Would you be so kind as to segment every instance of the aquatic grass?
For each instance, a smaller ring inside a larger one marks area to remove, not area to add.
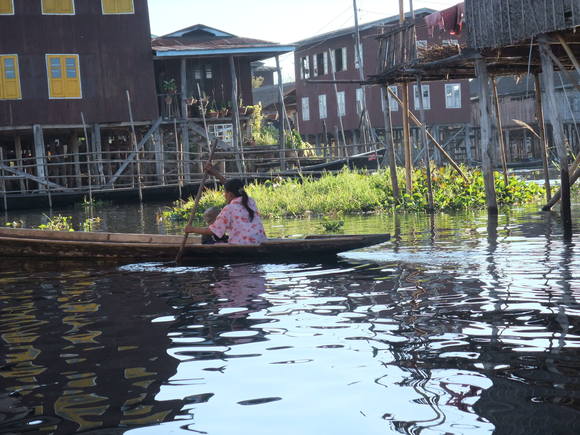
[[[428,208],[426,169],[416,169],[413,174],[413,193],[406,193],[405,188],[404,168],[399,168],[399,187],[402,194],[398,202],[393,198],[390,173],[384,170],[373,173],[346,169],[335,174],[327,173],[318,178],[306,176],[293,179],[283,178],[251,183],[247,187],[248,194],[256,200],[263,216],[269,218],[296,217],[313,215],[336,216],[366,213],[376,213],[392,211],[424,211]],[[469,182],[458,176],[451,167],[432,167],[432,176],[434,203],[436,210],[441,211],[480,209],[486,206],[485,190],[482,174],[480,170],[463,167],[463,171],[467,174]],[[499,205],[523,204],[541,200],[544,193],[543,187],[514,176],[510,177],[506,187],[501,174],[496,174],[496,191]],[[176,203],[171,207],[162,211],[161,218],[173,221],[182,221],[188,219],[194,200]],[[209,190],[203,194],[197,213],[199,219],[205,209],[212,206],[224,206],[223,191]]]

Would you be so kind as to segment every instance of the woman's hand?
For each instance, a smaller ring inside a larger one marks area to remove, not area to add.
[[[194,232],[194,228],[190,225],[187,225],[184,229],[184,233],[192,233]]]

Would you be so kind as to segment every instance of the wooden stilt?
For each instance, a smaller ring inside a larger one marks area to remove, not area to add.
[[[164,185],[166,184],[165,173],[165,166],[163,144],[163,136],[161,131],[156,131],[152,137],[152,140],[154,145],[156,174],[158,182]]]
[[[181,126],[181,150],[182,172],[183,177],[185,183],[191,183],[191,170],[190,163],[191,159],[190,144],[190,138],[188,125],[188,121],[185,119]]]
[[[135,158],[137,173],[137,183],[138,185],[139,199],[141,203],[143,201],[142,180],[141,175],[140,152],[140,147],[138,147],[136,132],[133,117],[132,105],[131,100],[130,94],[128,90],[126,90],[126,93],[128,108],[131,130],[131,139],[133,146],[133,151],[135,154]],[[144,139],[143,145],[145,141]]]
[[[425,163],[427,180],[428,196],[428,212],[433,213],[435,208],[434,207],[431,172],[430,165],[430,151],[429,142],[427,138],[427,131],[425,121],[425,113],[423,99],[421,94],[419,100],[419,107],[421,126],[421,144],[425,152]],[[422,90],[421,78],[418,76],[416,81],[418,90]]]
[[[470,124],[465,125],[465,142],[466,156],[467,162],[468,164],[473,161],[473,157],[472,144],[471,138],[472,128]]]
[[[80,162],[80,141],[77,132],[74,132],[71,137],[71,152],[73,156],[74,166],[75,182],[75,186],[80,189],[82,186],[82,182]]]
[[[36,169],[36,173],[38,178],[46,180],[46,165],[45,148],[43,132],[42,126],[38,125],[33,125],[33,132],[35,151]],[[38,189],[42,191],[46,189],[44,185],[38,184]]]
[[[17,168],[20,171],[24,172],[23,166],[22,151],[22,147],[21,136],[16,135],[14,140],[15,146],[15,152]],[[19,180],[21,194],[25,193],[27,189],[25,179],[21,178]]]
[[[8,202],[6,185],[5,178],[5,173],[3,169],[0,169],[0,186],[2,190],[3,202],[4,210],[5,214],[8,210]],[[0,163],[3,167],[5,165],[4,160],[4,155],[3,148],[0,147]]]
[[[387,88],[384,88],[382,93],[384,104],[384,109],[383,114],[385,133],[385,158],[387,159],[390,173],[393,196],[397,202],[400,198],[400,193],[398,183],[398,179],[396,161],[396,157],[392,125],[392,116],[389,98]]]
[[[92,141],[92,150],[93,156],[92,160],[96,163],[96,167],[94,173],[98,175],[99,185],[101,186],[105,184],[105,180],[103,163],[102,144],[101,132],[101,128],[99,124],[94,124],[92,127],[92,133],[91,137]]]
[[[544,184],[546,192],[546,196],[548,203],[552,196],[550,183],[549,170],[549,146],[546,134],[546,132],[544,116],[542,100],[542,93],[539,73],[534,73],[535,87],[536,118],[538,125],[540,140],[540,152],[543,164],[544,180]]]
[[[409,89],[408,84],[402,84],[402,101],[403,123],[403,141],[405,165],[406,183],[406,187],[407,193],[411,193],[413,188],[412,177],[413,168],[412,161],[412,155],[410,134],[409,113]]]
[[[550,57],[551,49],[547,42],[547,37],[539,37],[540,51],[542,63],[542,71],[545,79],[546,105],[544,112],[548,114],[548,117],[552,126],[553,136],[558,153],[560,168],[561,185],[560,189],[561,195],[561,215],[562,221],[565,231],[571,231],[572,222],[571,209],[570,186],[570,178],[568,162],[568,153],[565,146],[561,120],[555,92],[554,69],[554,65]]]
[[[277,75],[279,92],[278,93],[278,127],[279,141],[278,141],[280,153],[280,170],[284,172],[287,168],[286,161],[286,137],[284,125],[284,119],[285,115],[284,110],[284,95],[282,77],[281,69],[279,60],[279,56],[275,56]]]
[[[488,214],[497,214],[498,210],[494,177],[491,134],[492,129],[491,125],[490,108],[489,81],[487,66],[484,60],[478,59],[476,62],[476,70],[480,85],[480,90],[479,95],[480,99],[481,121],[481,144],[482,168],[485,186]]]
[[[496,124],[498,135],[499,140],[500,158],[502,166],[503,172],[504,184],[507,188],[508,184],[508,174],[507,163],[506,148],[501,118],[501,114],[498,94],[496,80],[494,76],[491,80],[493,93],[494,103],[496,119]]]
[[[93,204],[92,172],[91,166],[92,164],[91,160],[90,141],[88,135],[86,122],[83,114],[81,111],[81,120],[82,120],[85,139],[86,149],[86,156],[87,174],[89,194],[89,200],[91,205]]]
[[[183,159],[182,154],[183,150],[181,145],[181,141],[179,140],[177,124],[177,121],[174,117],[174,122],[173,127],[175,140],[176,154],[177,183],[178,185],[179,198],[183,199],[182,195],[182,191],[184,182],[183,173]]]
[[[181,119],[187,119],[188,117],[187,92],[188,94],[187,83],[187,58],[181,58],[180,65],[180,101]]]

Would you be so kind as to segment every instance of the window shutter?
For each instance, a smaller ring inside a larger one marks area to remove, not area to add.
[[[13,14],[14,12],[13,5],[13,1],[11,0],[0,0],[0,14]]]
[[[16,56],[5,56],[2,62],[3,66],[3,70],[2,72],[4,89],[2,98],[7,99],[18,99],[21,97],[20,92],[19,74],[18,61]]]

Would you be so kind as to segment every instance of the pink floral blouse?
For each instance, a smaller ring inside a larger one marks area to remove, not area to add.
[[[233,244],[259,244],[267,240],[264,230],[263,225],[254,200],[250,198],[248,205],[255,212],[254,219],[250,221],[248,212],[242,203],[242,198],[240,197],[234,199],[222,209],[214,223],[208,227],[217,238],[221,238],[227,233],[229,237],[228,243]]]

